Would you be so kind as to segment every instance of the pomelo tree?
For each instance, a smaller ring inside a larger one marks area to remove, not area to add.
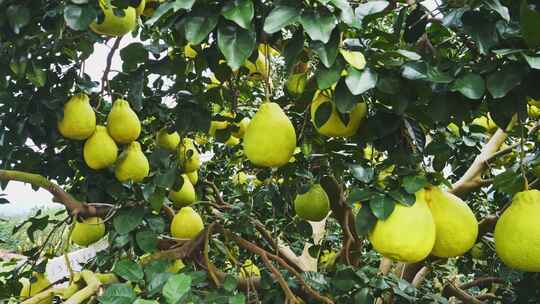
[[[451,297],[465,303],[534,303],[539,302],[540,240],[540,208],[538,144],[540,85],[540,13],[536,2],[491,0],[438,2],[315,0],[293,1],[233,0],[222,1],[188,0],[100,0],[28,1],[0,0],[0,187],[17,180],[48,191],[65,207],[60,220],[36,214],[14,230],[25,229],[31,241],[35,231],[53,227],[49,236],[24,253],[28,260],[0,271],[0,298],[16,303],[246,303],[447,303]],[[43,273],[47,260],[106,237],[109,247],[61,282],[48,282]],[[98,44],[108,44],[110,53],[98,63],[104,72],[96,82],[85,71],[87,61]],[[110,70],[114,55],[123,59],[121,71]],[[133,42],[123,47],[119,43],[128,36]],[[0,196],[0,202],[18,207]]]

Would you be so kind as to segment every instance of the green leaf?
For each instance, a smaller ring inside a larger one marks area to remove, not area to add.
[[[366,287],[364,287],[354,295],[353,299],[354,303],[360,304],[364,304],[373,303],[374,299],[373,296],[370,291],[370,288]]]
[[[74,30],[79,31],[83,31],[87,30],[90,24],[95,20],[97,16],[97,12],[93,7],[86,5],[79,6],[70,4],[64,7],[64,18],[66,22],[67,26]]]
[[[427,67],[425,63],[423,62],[407,62],[402,66],[402,70],[401,74],[404,78],[412,80],[426,80],[427,78]]]
[[[7,8],[6,13],[7,19],[15,34],[19,34],[22,28],[26,26],[30,22],[31,16],[31,12],[26,5],[12,5]]]
[[[170,277],[174,275],[173,274],[169,272],[163,272],[161,273],[157,273],[150,279],[148,284],[146,286],[146,291],[151,297],[161,292],[162,292],[163,287],[167,282]]]
[[[499,191],[507,194],[510,196],[512,196],[518,192],[523,191],[525,184],[525,180],[523,176],[520,172],[515,172],[511,170],[508,170],[503,173],[499,174],[495,176],[493,185],[495,189]]]
[[[218,21],[218,16],[211,11],[201,10],[194,10],[185,18],[184,31],[186,39],[193,45],[197,45],[201,43],[215,27]]]
[[[367,205],[363,205],[358,211],[355,218],[355,229],[358,235],[358,236],[362,237],[367,235],[375,225],[377,222],[377,218],[373,214],[370,207],[368,209]]]
[[[339,35],[339,31],[334,31],[329,42],[326,44],[320,41],[311,41],[311,47],[319,57],[319,58],[325,67],[330,68],[334,63],[337,57],[338,53]]]
[[[321,11],[309,10],[305,10],[301,16],[300,21],[304,29],[309,36],[313,40],[318,40],[326,44],[329,42],[332,32],[336,25],[337,21],[334,15],[329,12],[325,10]]]
[[[407,192],[401,189],[399,190],[394,190],[388,193],[389,196],[394,200],[398,202],[408,206],[412,206],[415,202],[415,195]]]
[[[540,56],[530,56],[524,53],[522,53],[522,54],[524,58],[527,62],[531,68],[536,69],[540,69]]]
[[[499,40],[495,24],[487,13],[478,11],[468,11],[463,14],[461,19],[463,23],[463,28],[466,33],[470,35],[472,39],[476,42],[480,53],[485,54],[489,52],[491,48],[498,44]]]
[[[526,69],[521,65],[517,63],[505,64],[501,69],[491,74],[487,77],[487,89],[491,94],[495,98],[501,98],[505,96],[511,90],[521,83],[523,76],[527,73]]]
[[[175,0],[177,1],[160,4],[152,16],[146,23],[147,25],[151,26],[157,21],[164,15],[172,9],[173,9],[173,12],[177,12],[180,9],[187,9],[185,10],[191,9],[195,2],[195,0]]]
[[[458,91],[465,96],[470,99],[479,99],[483,97],[485,90],[485,84],[484,80],[480,75],[473,73],[467,73],[454,81],[450,87],[452,91]]]
[[[163,288],[163,295],[165,299],[167,304],[176,304],[180,303],[181,299],[190,291],[191,287],[192,281],[191,277],[184,274],[177,274],[169,277],[166,283]]]
[[[130,71],[134,71],[138,68],[138,64],[144,63],[148,58],[148,52],[140,42],[136,42],[128,45],[120,50],[120,56],[123,62],[123,70],[128,72]]]
[[[343,69],[343,63],[337,59],[332,67],[328,69],[323,66],[321,66],[317,69],[316,78],[318,89],[323,90],[329,88],[333,85],[339,80],[341,76],[341,72]]]
[[[352,94],[346,84],[344,78],[337,83],[334,93],[334,101],[337,109],[339,113],[351,113],[357,104],[358,99],[359,98]]]
[[[418,53],[402,49],[398,50],[395,52],[408,59],[415,61],[420,60],[422,57]]]
[[[526,0],[521,1],[520,17],[521,33],[525,41],[530,48],[537,48],[540,44],[540,31],[538,30],[540,27],[540,12],[531,8]]]
[[[298,57],[302,52],[304,48],[304,35],[302,30],[298,29],[293,35],[291,39],[286,40],[286,44],[284,48],[283,55],[285,59],[285,68],[289,73],[296,62]]]
[[[416,175],[414,176],[408,176],[403,179],[402,184],[402,185],[407,192],[411,194],[414,194],[419,190],[428,185],[428,182],[425,176]]]
[[[331,115],[333,110],[333,106],[331,101],[328,101],[324,102],[316,109],[315,114],[314,125],[318,128],[322,127],[329,119]]]
[[[223,287],[226,291],[231,292],[235,290],[237,286],[238,282],[237,278],[233,275],[227,274],[223,282]]]
[[[444,71],[438,66],[429,66],[426,73],[427,79],[428,80],[435,83],[441,83],[446,84],[452,82],[454,79],[448,72]]]
[[[142,222],[144,215],[144,210],[137,208],[131,209],[124,209],[119,211],[113,220],[113,225],[116,231],[120,234],[126,234],[138,227]]]
[[[226,59],[227,63],[233,70],[237,70],[242,66],[252,53],[256,46],[256,40],[255,33],[233,25],[224,24],[218,28],[218,44],[219,48]]]
[[[354,203],[359,202],[366,202],[373,198],[373,197],[378,194],[376,192],[372,192],[369,188],[353,188],[347,197],[346,203],[351,207],[352,207]]]
[[[351,6],[347,0],[330,0],[335,6],[341,10],[341,20],[350,26],[359,29],[361,28],[361,20],[358,18],[356,18],[355,14]]]
[[[403,39],[404,37],[405,42],[410,43],[415,43],[426,31],[426,26],[428,22],[427,13],[425,8],[421,4],[413,10],[408,15],[405,20],[405,25]]]
[[[145,230],[137,232],[135,239],[136,239],[137,244],[144,252],[149,253],[155,252],[157,248],[157,234],[150,230]]]
[[[373,180],[374,176],[374,172],[373,168],[364,167],[360,165],[351,165],[349,167],[353,176],[358,180],[364,183],[368,183]]]
[[[133,261],[126,259],[119,261],[115,263],[113,270],[114,273],[119,276],[128,281],[138,282],[143,279],[144,275],[142,268],[139,264]]]
[[[231,297],[230,296],[228,303],[231,304],[245,304],[246,300],[245,295],[243,293],[239,293],[235,295]]]
[[[383,194],[377,195],[369,201],[370,207],[374,215],[380,220],[384,220],[388,218],[392,213],[395,207],[395,201],[391,198]]]
[[[107,286],[103,295],[98,298],[100,303],[105,304],[131,304],[136,300],[136,295],[134,291],[131,287],[126,284],[115,283]]]
[[[30,69],[27,71],[26,78],[30,81],[37,87],[43,87],[46,83],[47,79],[47,75],[45,71],[32,63],[31,62]]]
[[[224,5],[222,10],[222,14],[225,18],[234,22],[243,28],[249,30],[251,23],[252,18],[253,20],[254,14],[254,8],[252,0],[233,0]]]
[[[488,7],[499,14],[506,22],[510,21],[510,17],[509,13],[508,8],[502,5],[499,0],[483,0],[483,3]]]
[[[154,300],[147,300],[138,298],[133,304],[158,304],[160,303]]]
[[[359,4],[355,10],[356,18],[360,21],[361,21],[367,16],[378,13],[382,12],[388,5],[389,3],[386,1],[367,1],[367,2]]]
[[[300,15],[300,8],[296,6],[282,5],[276,5],[266,18],[263,29],[267,33],[272,34],[279,31],[283,28],[297,21]]]
[[[377,83],[378,79],[378,74],[367,67],[360,71],[352,67],[347,68],[348,74],[345,81],[351,93],[355,95],[359,95],[375,87]]]

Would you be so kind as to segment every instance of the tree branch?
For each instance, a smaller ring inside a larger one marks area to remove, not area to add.
[[[104,216],[110,208],[108,207],[98,207],[86,204],[79,201],[72,196],[55,183],[50,181],[41,175],[13,170],[0,170],[0,180],[9,181],[17,181],[27,183],[45,189],[53,195],[55,201],[63,204],[72,216],[81,216],[85,217],[98,216]]]
[[[108,92],[110,88],[108,84],[108,75],[110,71],[113,57],[115,52],[119,47],[121,40],[123,36],[118,36],[120,37],[117,37],[114,43],[107,56],[106,62],[106,66],[102,77],[101,80],[101,89],[100,96],[102,96],[106,89]],[[100,103],[98,103],[95,108],[97,109],[100,107]],[[109,93],[111,96],[110,91]]]
[[[458,287],[461,289],[466,290],[470,288],[478,286],[482,286],[494,283],[498,283],[502,284],[506,282],[502,279],[498,277],[482,277],[468,283],[463,284]]]
[[[444,287],[442,292],[443,296],[450,297],[454,296],[455,297],[460,300],[465,304],[482,304],[482,301],[477,299],[461,289],[452,282],[448,282]]]

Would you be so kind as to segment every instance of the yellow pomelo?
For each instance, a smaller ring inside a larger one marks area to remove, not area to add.
[[[323,135],[332,137],[336,136],[343,137],[349,137],[355,134],[364,118],[367,116],[367,105],[363,102],[357,104],[349,115],[349,120],[346,126],[339,115],[335,104],[332,100],[328,91],[324,91],[322,92],[317,92],[311,105],[311,120],[319,133]],[[331,113],[327,121],[320,126],[316,126],[316,119],[317,111],[322,106],[331,108]]]
[[[149,172],[149,164],[148,160],[142,151],[139,143],[135,141],[130,144],[124,152],[120,155],[115,171],[115,175],[118,181],[123,182],[130,180],[133,182],[137,182],[141,181],[148,176]]]
[[[85,141],[83,152],[83,156],[86,163],[89,167],[95,170],[99,170],[112,165],[117,160],[118,149],[116,143],[108,133],[106,127],[98,125],[93,135]]]
[[[91,217],[83,220],[82,222],[76,221],[74,225],[73,229],[71,233],[71,238],[72,242],[78,245],[83,246],[88,246],[96,242],[102,238],[105,234],[105,225],[102,219],[98,217]]]
[[[197,51],[196,50],[192,48],[191,44],[187,44],[184,48],[184,56],[187,58],[191,59],[195,59],[197,55]]]
[[[248,127],[251,121],[250,118],[246,117],[244,117],[240,122],[236,123],[236,126],[238,126],[238,130],[237,130],[233,132],[232,133],[233,136],[239,138],[243,138]]]
[[[125,144],[133,142],[139,137],[141,130],[141,125],[138,116],[131,108],[127,100],[117,99],[114,103],[107,118],[107,128],[112,138],[119,144]]]
[[[187,239],[191,239],[195,237],[204,229],[204,225],[201,217],[195,210],[190,207],[183,207],[174,217],[171,224],[171,235],[176,238]]]
[[[186,173],[186,175],[191,183],[192,185],[196,185],[198,181],[198,172],[196,171],[191,171],[193,172]]]
[[[540,108],[536,106],[532,105],[528,105],[527,110],[528,108],[528,116],[532,118],[536,118],[540,117]]]
[[[214,136],[216,135],[216,131],[221,130],[223,130],[227,128],[229,123],[228,121],[222,121],[212,120],[210,124],[209,132],[208,132],[210,136]]]
[[[33,283],[27,278],[20,279],[22,286],[22,290],[21,288],[20,295],[21,299],[27,299],[45,290],[46,288],[51,286],[51,282],[46,278],[45,274],[41,273],[34,272],[32,276],[36,279]],[[53,304],[53,293],[51,296],[36,303],[37,304]]]
[[[486,116],[481,116],[474,119],[471,124],[483,127],[490,134],[494,134],[498,127],[491,118],[488,113],[488,115]]]
[[[260,277],[261,275],[259,268],[249,259],[246,259],[240,268],[239,277],[245,279],[245,278],[254,277]]]
[[[296,214],[301,218],[310,221],[320,221],[324,219],[327,215],[330,209],[330,204],[328,196],[320,184],[315,184],[305,193],[297,195],[294,201],[294,206]]]
[[[540,100],[536,100],[534,99],[529,97],[528,100],[528,104],[531,105],[538,107],[540,107]]]
[[[199,169],[201,164],[200,160],[200,156],[194,144],[192,139],[188,138],[184,138],[179,146],[178,151],[178,155],[181,167],[183,168],[184,172],[188,173],[195,171]]]
[[[101,23],[97,23],[97,21],[92,22],[90,25],[90,29],[99,34],[110,36],[122,36],[134,30],[136,26],[137,16],[137,12],[135,8],[129,7],[123,10],[123,16],[119,16],[115,15],[114,8],[112,5],[107,5],[106,0],[100,0],[99,3],[102,10],[104,14],[104,17]]]
[[[177,132],[169,133],[168,132],[166,128],[162,128],[158,133],[156,138],[156,142],[159,147],[172,151],[176,150],[180,141],[180,137],[178,133]]]
[[[466,203],[456,196],[450,193],[443,191],[436,187],[429,187],[424,190],[426,200],[431,211],[435,222],[436,232],[436,240],[431,254],[438,257],[453,257],[462,255],[468,251],[474,246],[478,233],[478,223],[472,211]]]
[[[320,268],[323,269],[330,269],[334,267],[336,260],[338,257],[338,253],[335,251],[324,250],[321,255],[318,263]]]
[[[279,167],[287,164],[293,154],[296,144],[296,135],[295,130],[291,122],[277,103],[272,103],[268,102],[262,104],[249,125],[244,136],[244,150],[247,157],[254,165],[265,167]]]
[[[58,123],[58,129],[61,135],[67,138],[77,140],[83,140],[88,138],[94,133],[96,125],[96,118],[95,113],[89,102],[89,97],[84,94],[79,94],[70,98],[64,106],[63,113],[63,118]]]
[[[447,125],[447,129],[451,132],[450,133],[457,137],[460,137],[460,127],[454,123],[451,123]]]
[[[182,174],[181,177],[183,181],[180,189],[176,190],[171,190],[168,197],[173,203],[176,208],[183,207],[190,205],[196,201],[196,195],[195,190],[193,186],[188,177],[184,174]]]
[[[496,225],[494,234],[496,252],[503,262],[510,267],[523,271],[530,272],[540,272],[540,228],[538,220],[540,219],[540,191],[536,190],[529,190],[517,193],[513,198],[511,205],[503,212]]]
[[[270,46],[266,44],[260,44],[258,47],[258,54],[255,64],[249,60],[245,61],[244,66],[248,69],[250,77],[254,79],[264,79],[269,77],[269,63],[268,59],[274,57],[279,56],[279,52]]]
[[[146,4],[146,0],[140,0],[139,4],[136,8],[136,16],[138,16],[142,15],[145,9]]]
[[[347,62],[352,66],[355,68],[360,70],[364,68],[366,64],[365,58],[363,54],[361,52],[357,51],[351,51],[343,49],[340,49],[340,52],[345,60]]]
[[[301,73],[291,73],[288,77],[286,83],[286,87],[288,92],[293,95],[300,95],[304,92],[307,81],[307,73],[303,72]]]
[[[397,203],[393,212],[386,220],[378,220],[374,228],[369,234],[369,239],[375,250],[384,256],[402,262],[412,263],[420,261],[427,257],[432,250],[435,243],[436,231],[435,223],[422,191],[416,192],[416,200],[413,206],[407,206]]]
[[[185,265],[182,260],[183,259],[176,259],[166,270],[167,272],[176,273],[177,273],[185,267]]]

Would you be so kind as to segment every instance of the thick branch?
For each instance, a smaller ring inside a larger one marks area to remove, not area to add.
[[[455,283],[449,282],[444,286],[444,287],[442,292],[443,296],[450,297],[455,297],[463,302],[463,303],[468,304],[481,304],[482,302],[483,301],[477,299],[458,287],[453,284]]]
[[[223,229],[224,233],[231,239],[235,241],[238,245],[260,256],[265,255],[278,263],[283,267],[293,274],[305,291],[312,297],[316,300],[323,303],[331,304],[335,303],[330,299],[321,295],[307,284],[300,273],[287,263],[285,260],[278,256],[268,252],[267,251],[248,241],[226,229]]]
[[[488,285],[494,283],[504,283],[506,282],[502,279],[498,277],[482,277],[484,278],[479,278],[471,282],[460,285],[459,288],[465,290],[473,287],[480,286]]]
[[[86,283],[86,287],[78,291],[71,297],[63,303],[68,304],[79,304],[88,299],[92,296],[95,295],[101,286],[101,282],[92,271],[84,270],[80,273],[82,277]]]
[[[455,183],[454,183],[450,192],[458,196],[462,196],[486,184],[482,182],[481,175],[487,168],[487,161],[497,152],[508,136],[502,129],[498,129],[482,149],[480,154],[475,159],[471,165],[461,178]]]
[[[85,217],[96,216],[104,216],[109,208],[100,208],[82,203],[65,191],[58,185],[50,181],[41,175],[13,170],[0,170],[0,180],[11,181],[17,181],[27,183],[45,189],[53,195],[55,201],[64,205],[73,216],[76,216],[80,215]]]

